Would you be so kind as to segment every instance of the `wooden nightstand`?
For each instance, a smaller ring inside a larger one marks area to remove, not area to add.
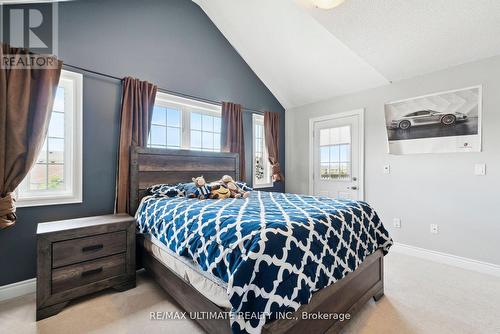
[[[72,299],[111,287],[117,290],[122,291],[135,287],[136,281],[135,252],[135,219],[127,214],[117,214],[58,221],[38,224],[37,233],[37,304],[36,319],[39,320],[56,314]]]

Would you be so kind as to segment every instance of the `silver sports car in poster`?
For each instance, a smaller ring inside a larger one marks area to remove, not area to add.
[[[438,124],[450,126],[454,125],[457,123],[466,121],[468,117],[464,114],[459,112],[455,112],[445,113],[427,109],[409,113],[404,115],[400,118],[392,120],[388,128],[394,129],[398,128],[404,130],[409,129],[410,127],[422,125],[434,124]]]

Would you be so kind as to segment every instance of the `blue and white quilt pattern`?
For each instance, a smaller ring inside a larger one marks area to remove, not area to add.
[[[302,305],[309,302],[313,293],[341,279],[358,267],[366,257],[380,248],[386,253],[393,242],[374,210],[366,202],[334,199],[323,197],[254,191],[248,199],[204,200],[148,196],[144,198],[136,214],[139,232],[151,234],[177,254],[194,260],[201,268],[228,283],[228,293],[233,313],[244,316],[231,317],[233,333],[260,333],[262,326],[279,312],[295,311]]]

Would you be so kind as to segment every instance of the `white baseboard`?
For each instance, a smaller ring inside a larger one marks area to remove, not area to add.
[[[445,253],[426,249],[399,243],[394,243],[393,247],[391,247],[391,251],[424,259],[465,269],[500,277],[500,265],[489,263]]]
[[[27,280],[14,283],[8,285],[0,286],[0,302],[6,300],[18,297],[32,293],[36,292],[36,279],[32,278]]]

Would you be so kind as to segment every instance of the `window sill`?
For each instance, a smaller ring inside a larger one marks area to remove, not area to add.
[[[272,188],[274,185],[274,183],[268,183],[264,184],[255,184],[251,187],[254,189],[267,188]]]
[[[18,199],[16,202],[16,208],[31,207],[48,206],[59,205],[72,204],[83,203],[82,197],[76,196],[67,197],[63,196],[59,197],[53,196],[55,197],[39,198],[32,198]]]

